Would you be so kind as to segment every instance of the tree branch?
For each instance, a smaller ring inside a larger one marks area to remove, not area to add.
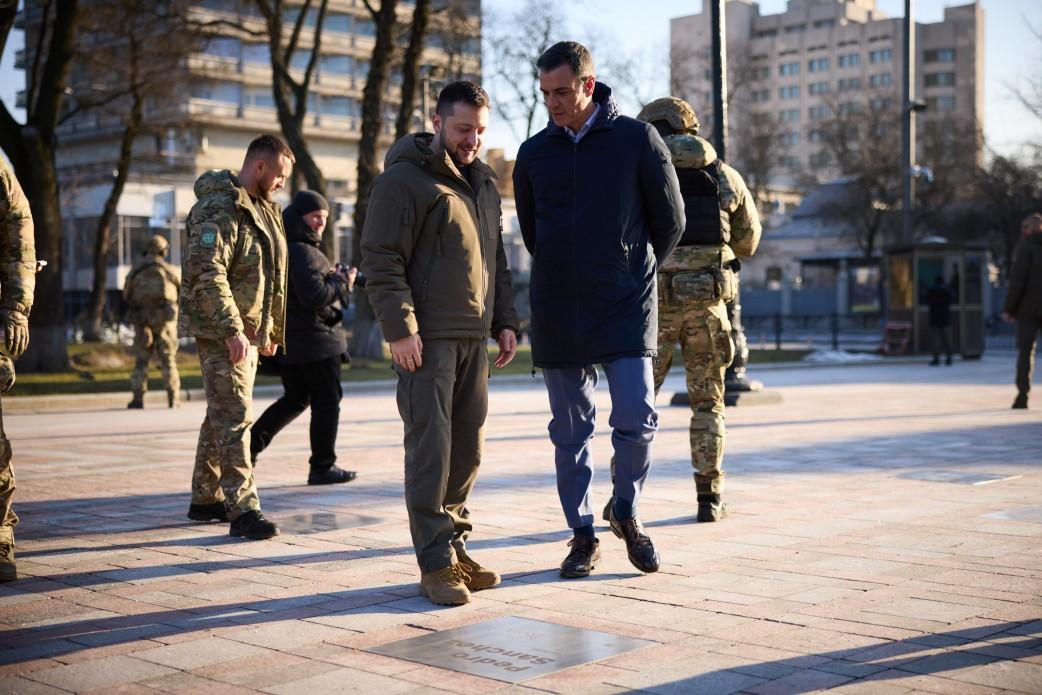
[[[50,47],[42,76],[42,81],[46,88],[40,90],[35,111],[30,119],[40,130],[41,134],[49,141],[53,140],[54,130],[57,124],[58,111],[62,98],[69,66],[74,50],[74,40],[79,8],[77,0],[57,0],[56,14],[50,40]]]

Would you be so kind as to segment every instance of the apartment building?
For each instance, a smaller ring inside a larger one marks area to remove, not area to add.
[[[263,18],[251,0],[189,0],[193,18],[214,28],[214,35],[186,58],[176,79],[184,84],[172,102],[145,107],[149,131],[135,142],[131,175],[119,204],[110,247],[107,288],[118,291],[146,241],[158,232],[170,238],[172,261],[178,265],[184,240],[183,220],[195,200],[192,184],[206,170],[238,167],[248,144],[258,134],[280,132],[273,94],[269,47]],[[327,180],[327,192],[339,216],[332,220],[337,232],[335,253],[343,262],[350,262],[352,210],[356,193],[357,148],[360,138],[362,94],[375,41],[375,23],[362,0],[330,0],[322,28],[320,55],[308,100],[305,133],[311,152]],[[87,110],[66,122],[61,128],[58,161],[66,236],[64,252],[64,283],[71,314],[86,299],[91,283],[94,228],[109,190],[122,127],[118,118]],[[435,12],[421,61],[421,79],[414,125],[421,128],[421,103],[432,103],[440,84],[453,78],[480,78],[481,0],[454,0],[459,15],[449,21]],[[314,44],[317,13],[314,7],[305,18],[299,52],[290,63],[291,73],[302,74]],[[389,144],[400,98],[401,72],[393,70],[385,98],[384,146]],[[16,26],[26,31],[26,46],[33,46],[40,22],[40,2],[28,2]],[[398,0],[402,42],[407,41],[414,1]],[[300,13],[302,2],[287,2],[284,17],[287,35]],[[92,76],[74,64],[70,88],[71,95]],[[22,52],[17,66],[32,65],[32,56]]]
[[[771,198],[813,177],[823,183],[840,173],[822,142],[821,125],[829,119],[864,107],[901,114],[903,63],[903,18],[890,18],[876,9],[876,0],[790,0],[782,14],[761,15],[759,5],[751,0],[730,0],[725,4],[730,87],[728,159],[740,167],[755,168],[759,154],[751,149],[769,141]],[[983,124],[984,10],[977,3],[945,8],[942,22],[916,24],[916,98],[928,106],[920,115],[921,131],[932,122],[966,133],[961,147],[970,147],[973,161],[980,161],[982,145],[978,135]],[[708,134],[712,129],[711,23],[707,1],[701,14],[671,19],[672,85],[698,109]],[[887,133],[879,145],[900,148],[900,131]],[[920,139],[918,162],[928,166],[928,149]],[[766,124],[775,131],[769,139],[755,136]]]

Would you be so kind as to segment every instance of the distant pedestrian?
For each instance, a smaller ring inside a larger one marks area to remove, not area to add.
[[[1018,353],[1016,371],[1016,384],[1018,392],[1012,406],[1015,410],[1028,408],[1028,398],[1034,361],[1036,342],[1042,329],[1042,213],[1033,213],[1022,221],[1022,238],[1017,248],[1003,314],[1005,321],[1016,321],[1016,341]]]
[[[16,177],[5,160],[0,156],[0,325],[3,329],[3,339],[0,343],[0,394],[7,392],[15,383],[15,362],[29,345],[29,315],[34,299],[36,263],[34,241],[34,226],[29,203]],[[15,488],[15,476],[11,465],[12,447],[4,432],[0,404],[0,583],[17,579],[14,530],[19,518],[11,508]]]
[[[166,391],[168,407],[173,408],[179,403],[180,381],[176,361],[178,345],[177,328],[177,307],[180,284],[178,273],[165,259],[169,244],[163,236],[155,235],[149,241],[143,254],[143,260],[127,275],[122,294],[128,308],[128,317],[135,330],[133,348],[135,364],[131,377],[132,398],[127,407],[133,409],[144,408],[144,397],[148,384],[148,366],[153,355],[159,362],[163,384]]]
[[[282,186],[292,170],[294,158],[287,145],[276,136],[262,135],[250,142],[239,174],[227,170],[206,172],[195,183],[196,202],[186,220],[188,239],[183,264],[179,328],[181,335],[195,337],[207,403],[206,413],[200,432],[192,481],[192,498],[187,517],[199,521],[231,521],[229,535],[256,540],[278,536],[278,527],[262,515],[249,454],[253,389],[259,353],[270,357],[284,341],[287,251],[280,206],[270,198]]]
[[[491,109],[488,95],[477,83],[462,81],[449,84],[440,92],[432,121],[434,133],[413,133],[398,140],[387,153],[385,171],[373,182],[362,239],[362,270],[367,279],[367,292],[390,348],[398,379],[397,402],[404,425],[405,497],[413,543],[421,573],[420,593],[436,604],[456,605],[470,602],[470,592],[500,584],[500,574],[477,563],[465,547],[473,525],[466,505],[481,464],[488,403],[488,339],[493,336],[500,347],[495,366],[504,367],[515,357],[518,320],[513,304],[511,278],[502,241],[501,203],[493,170],[478,158],[485,137]]]
[[[933,358],[929,365],[934,366],[940,365],[940,356],[942,348],[946,357],[946,365],[952,365],[952,350],[950,338],[951,306],[954,300],[952,291],[941,276],[935,276],[934,284],[926,291],[925,300],[929,310],[929,323]]]
[[[288,244],[288,286],[286,324],[286,350],[275,357],[285,393],[261,415],[251,428],[250,444],[252,461],[269,445],[274,436],[310,406],[310,458],[309,485],[345,483],[355,479],[356,473],[338,468],[335,450],[342,394],[341,368],[347,357],[347,348],[342,326],[342,309],[353,287],[356,270],[333,267],[319,246],[328,220],[330,206],[324,197],[314,191],[300,190],[282,213]]]
[[[558,493],[567,525],[572,529],[571,549],[559,568],[562,577],[587,577],[600,559],[600,545],[595,533],[591,488],[594,473],[591,444],[595,432],[597,365],[604,370],[612,402],[610,421],[615,469],[614,502],[607,511],[612,532],[625,542],[630,563],[643,573],[659,570],[660,556],[638,516],[639,499],[652,464],[652,442],[658,427],[652,360],[656,353],[658,322],[655,271],[669,256],[685,228],[684,203],[668,149],[653,126],[619,114],[610,86],[596,80],[593,59],[587,48],[570,40],[553,45],[537,59],[539,85],[550,119],[546,127],[521,145],[513,174],[518,220],[526,248],[533,256],[530,287],[533,364],[542,368],[552,416],[548,429],[554,446]]]

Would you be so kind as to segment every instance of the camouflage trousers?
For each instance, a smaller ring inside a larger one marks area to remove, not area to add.
[[[725,439],[724,373],[734,356],[734,347],[724,297],[715,296],[711,289],[707,294],[697,288],[690,294],[675,290],[680,284],[671,281],[676,276],[695,273],[659,274],[659,313],[658,355],[654,361],[654,379],[656,394],[661,387],[669,371],[679,343],[685,371],[687,390],[692,411],[689,429],[692,465],[698,494],[721,494],[725,475],[722,469]]]
[[[149,362],[154,354],[160,366],[163,384],[166,391],[175,393],[175,400],[180,390],[180,381],[176,361],[177,347],[177,327],[176,322],[171,321],[153,325],[143,324],[136,325],[133,349],[135,364],[130,380],[134,399],[139,401],[147,390]]]
[[[0,543],[14,543],[14,528],[19,520],[12,508],[13,495],[15,490],[15,478],[13,469],[11,465],[12,455],[12,448],[3,429],[2,414],[2,403],[0,403]]]
[[[196,338],[207,405],[206,415],[201,426],[192,481],[192,503],[204,505],[225,501],[229,519],[233,520],[243,513],[260,509],[250,456],[250,426],[252,422],[252,394],[257,364],[257,349],[251,345],[243,362],[233,365],[230,360],[227,346],[221,341]]]

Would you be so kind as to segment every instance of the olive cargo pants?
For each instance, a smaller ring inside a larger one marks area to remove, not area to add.
[[[404,464],[405,496],[412,538],[420,569],[426,574],[456,563],[454,547],[461,547],[472,528],[466,503],[477,476],[483,449],[484,427],[488,406],[488,362],[485,339],[431,339],[423,343],[422,366],[414,373],[394,365],[398,374],[397,403],[404,425]]]

